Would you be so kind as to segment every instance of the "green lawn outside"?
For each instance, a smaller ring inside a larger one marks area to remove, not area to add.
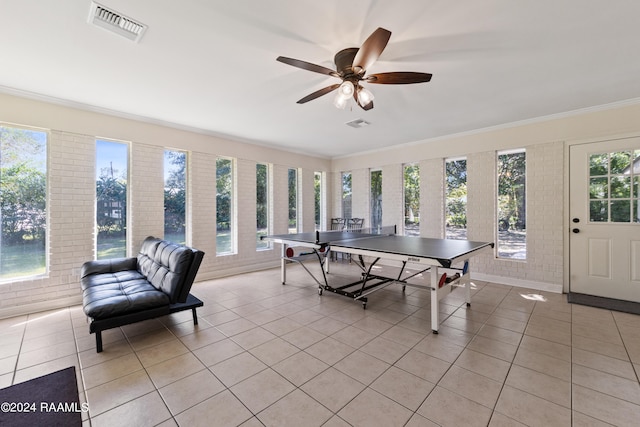
[[[32,241],[11,245],[4,245],[0,254],[0,280],[26,276],[33,276],[45,273],[46,254],[44,246],[42,242],[30,242]]]

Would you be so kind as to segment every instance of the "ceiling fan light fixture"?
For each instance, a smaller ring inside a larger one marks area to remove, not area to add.
[[[363,106],[368,104],[373,101],[374,97],[373,93],[367,89],[363,87],[359,87],[359,89],[357,95],[359,103]]]
[[[350,98],[349,97],[345,97],[338,93],[334,99],[333,103],[336,108],[341,109],[345,109],[346,106]]]
[[[338,90],[339,94],[344,97],[347,98],[353,96],[355,89],[354,85],[351,81],[345,80],[340,86]]]

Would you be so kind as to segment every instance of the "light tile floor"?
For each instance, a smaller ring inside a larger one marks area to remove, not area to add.
[[[76,366],[81,400],[90,404],[83,424],[95,426],[314,426],[636,426],[640,424],[640,316],[569,304],[563,295],[474,281],[471,309],[465,307],[462,289],[456,289],[442,300],[440,334],[431,334],[429,292],[408,287],[404,293],[397,284],[370,296],[366,309],[347,298],[326,292],[321,296],[300,267],[291,267],[287,285],[282,286],[277,269],[196,283],[191,291],[206,303],[198,312],[200,325],[194,327],[189,311],[104,332],[104,351],[98,354],[80,306],[0,320],[0,388],[70,366]],[[333,271],[345,274],[351,266],[336,263]],[[333,274],[332,280],[344,280],[344,276]]]

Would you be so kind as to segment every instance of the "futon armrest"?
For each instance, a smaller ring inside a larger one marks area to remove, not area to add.
[[[137,258],[133,257],[128,258],[120,258],[104,260],[97,260],[85,262],[82,266],[81,273],[81,278],[94,274],[109,273],[113,273],[121,271],[133,270],[137,270]]]

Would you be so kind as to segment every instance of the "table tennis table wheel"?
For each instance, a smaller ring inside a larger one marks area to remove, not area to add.
[[[320,286],[318,289],[318,294],[321,296],[323,292],[323,290]]]
[[[436,330],[432,330],[432,333],[437,335],[438,333],[438,331]]]

